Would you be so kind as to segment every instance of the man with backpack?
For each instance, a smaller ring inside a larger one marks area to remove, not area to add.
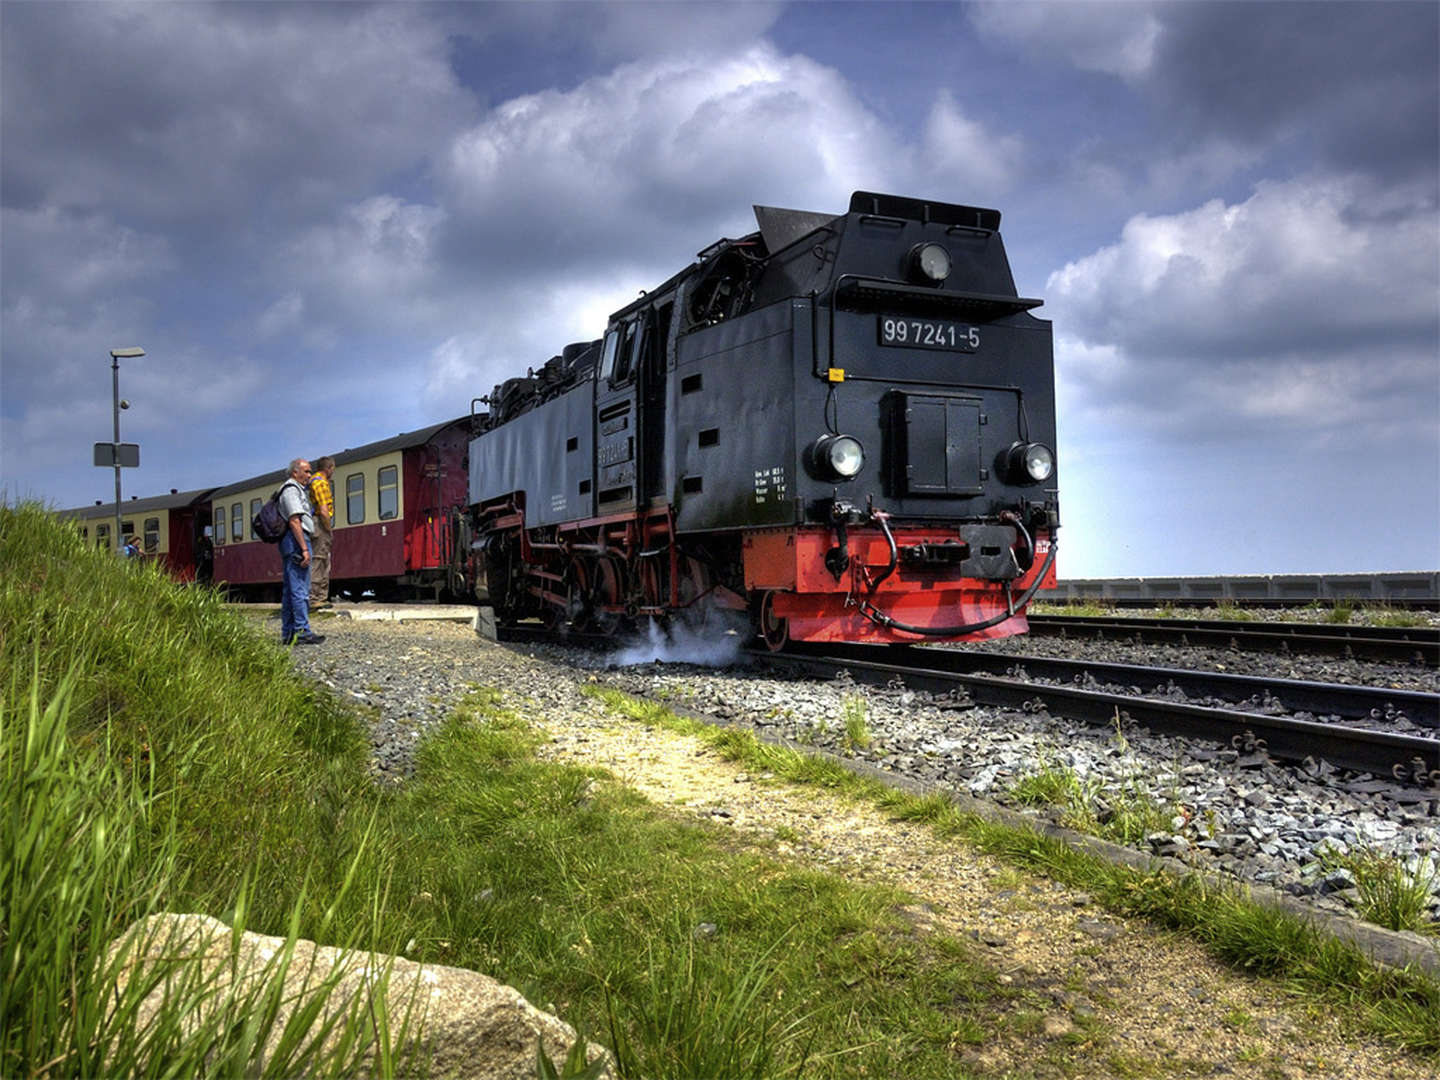
[[[324,636],[314,634],[309,625],[310,570],[312,554],[311,539],[316,529],[307,486],[311,475],[310,463],[304,459],[294,459],[289,463],[288,476],[278,494],[278,504],[288,527],[278,544],[282,561],[282,644],[318,644],[324,641]]]

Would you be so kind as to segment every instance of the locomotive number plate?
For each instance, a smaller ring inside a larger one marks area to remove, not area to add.
[[[878,317],[878,342],[882,345],[966,352],[975,352],[980,344],[979,327],[972,325],[946,321],[882,315]]]

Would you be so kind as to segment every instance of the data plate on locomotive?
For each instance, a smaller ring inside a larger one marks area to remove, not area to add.
[[[966,352],[976,352],[980,343],[979,327],[972,325],[940,320],[924,319],[894,315],[880,315],[876,321],[879,345]]]

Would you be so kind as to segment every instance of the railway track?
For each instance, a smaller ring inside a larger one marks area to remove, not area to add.
[[[1333,767],[1367,773],[1396,784],[1423,787],[1440,784],[1440,738],[1193,704],[1074,686],[1059,686],[1016,677],[962,670],[971,654],[956,650],[839,645],[817,645],[784,653],[752,652],[757,661],[774,669],[820,678],[831,678],[843,669],[857,681],[886,686],[898,680],[909,688],[940,694],[961,693],[977,704],[1047,711],[1102,727],[1121,715],[1158,732],[1219,742],[1243,755],[1264,754],[1289,762],[1326,761]],[[1335,699],[1362,702],[1364,688],[1339,687]],[[1298,684],[1294,693],[1321,694],[1323,684]],[[1281,680],[1265,680],[1275,693],[1291,694]],[[1411,707],[1431,709],[1433,705],[1406,697]],[[999,661],[1013,667],[1018,658],[1006,656]],[[1357,712],[1363,704],[1348,704],[1345,709]]]
[[[1074,638],[1105,638],[1145,644],[1162,644],[1312,653],[1368,660],[1416,662],[1431,666],[1440,665],[1440,628],[1357,627],[1303,623],[1262,623],[1243,621],[1032,615],[1028,619],[1032,637],[1056,636]]]
[[[900,682],[910,689],[965,696],[975,704],[1049,712],[1104,727],[1121,715],[1156,732],[1223,743],[1242,757],[1260,754],[1295,763],[1312,762],[1379,777],[1382,783],[1424,789],[1440,786],[1440,697],[1422,692],[1197,671],[1026,656],[987,654],[963,649],[865,645],[793,643],[783,654],[755,648],[747,656],[761,666],[806,677],[830,679],[843,669],[857,681],[881,686]],[[537,625],[501,628],[498,640],[516,643],[548,642],[590,648],[612,648],[614,639],[578,634],[561,635]],[[1166,692],[1172,686],[1184,695],[1219,699],[1236,704],[1220,707],[1143,696],[1145,691]],[[1256,698],[1291,711],[1340,719],[1340,723],[1247,710],[1244,705]],[[1424,733],[1388,731],[1402,717]],[[1109,683],[1126,688],[1123,692],[1075,684],[1077,677],[1083,682]],[[1034,678],[1060,680],[1067,685],[1036,682]],[[1023,678],[1009,673],[1017,667],[1025,669]]]
[[[1095,682],[1131,689],[1136,693],[1180,691],[1188,697],[1218,699],[1237,706],[1262,702],[1267,712],[1277,708],[1290,713],[1308,713],[1382,725],[1409,722],[1420,728],[1436,729],[1440,738],[1440,696],[1423,692],[1197,670],[1026,655],[989,653],[955,648],[935,647],[919,650],[903,645],[882,650],[899,658],[913,656],[917,664],[951,672],[1004,676],[1022,668],[1026,677],[1079,685]],[[880,649],[859,646],[870,651],[856,655],[873,657]]]

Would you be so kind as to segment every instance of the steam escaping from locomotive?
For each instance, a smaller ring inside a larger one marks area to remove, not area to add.
[[[1025,609],[1038,588],[1054,582],[1059,518],[1052,327],[1030,313],[1043,302],[1017,295],[995,210],[856,191],[847,212],[834,215],[756,206],[758,232],[710,244],[691,265],[612,315],[602,338],[568,346],[551,360],[472,402],[468,503],[457,549],[470,560],[455,572],[503,624],[538,618],[555,627],[619,635],[659,619],[692,626],[702,605],[733,614],[746,625],[739,637],[782,650],[790,641],[900,643],[997,637],[1026,631]],[[676,641],[655,639],[645,660],[675,654]]]
[[[606,660],[606,667],[620,668],[655,662],[688,664],[702,667],[721,668],[734,666],[744,661],[745,649],[752,636],[748,618],[732,613],[713,611],[701,626],[696,627],[683,622],[673,622],[666,627],[657,620],[648,620],[634,637],[626,639],[621,648]]]

